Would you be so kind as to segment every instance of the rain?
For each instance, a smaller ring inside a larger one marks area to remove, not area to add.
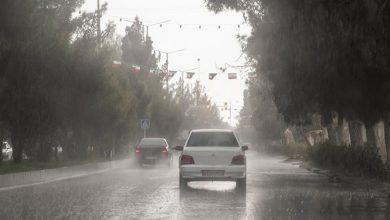
[[[390,219],[390,55],[390,5],[387,0],[228,0],[136,0],[132,1],[120,0],[1,0],[0,7],[0,132],[2,150],[0,157],[0,219],[257,219]]]

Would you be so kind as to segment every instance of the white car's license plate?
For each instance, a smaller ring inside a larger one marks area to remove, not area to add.
[[[209,177],[220,177],[224,176],[224,170],[202,170],[202,176]]]
[[[149,160],[154,160],[158,158],[154,156],[153,156],[147,156],[146,159]]]

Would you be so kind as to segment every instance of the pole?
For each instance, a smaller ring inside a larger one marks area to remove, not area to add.
[[[198,63],[198,78],[197,85],[198,87],[196,93],[196,105],[197,107],[199,103],[200,93],[200,87],[201,89],[200,84],[200,58],[197,59]]]
[[[181,79],[181,98],[183,98],[184,92],[184,73],[182,70]]]
[[[166,85],[168,93],[169,93],[169,53],[166,54],[167,58],[166,62],[167,66],[166,81]]]
[[[232,106],[231,101],[229,101],[229,105],[230,115],[230,125],[232,122]]]
[[[97,0],[97,45],[98,49],[100,49],[101,39],[101,15],[100,4],[100,0]]]
[[[198,79],[200,85],[200,58],[197,59],[198,63]]]
[[[146,128],[142,129],[144,130],[144,138],[146,138]]]

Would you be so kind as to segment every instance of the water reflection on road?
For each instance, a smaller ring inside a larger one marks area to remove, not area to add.
[[[177,165],[170,169],[165,168],[145,167],[141,169],[131,165],[125,168],[80,178],[12,190],[0,191],[0,213],[1,219],[225,219],[377,219],[390,219],[390,207],[388,197],[366,186],[359,186],[343,183],[330,183],[326,177],[306,171],[293,164],[284,162],[284,157],[270,157],[254,155],[249,155],[248,165],[247,190],[244,194],[235,190],[235,182],[190,182],[188,190],[180,191],[178,185],[178,172]]]

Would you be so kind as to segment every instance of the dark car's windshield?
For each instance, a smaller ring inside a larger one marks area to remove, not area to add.
[[[237,147],[239,146],[237,140],[234,135],[233,132],[196,132],[192,133],[188,141],[187,146],[191,147],[202,146],[220,146]]]
[[[139,147],[163,147],[167,146],[167,144],[165,140],[161,138],[144,138],[144,140],[143,138],[139,144]]]

